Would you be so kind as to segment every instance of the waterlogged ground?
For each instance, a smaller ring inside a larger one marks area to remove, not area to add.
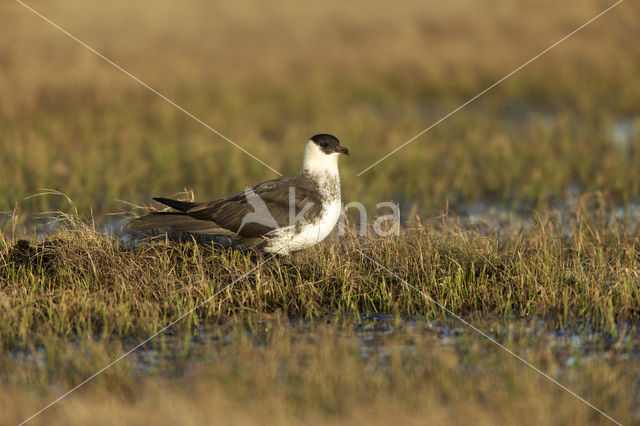
[[[472,230],[487,232],[503,229],[508,230],[515,228],[530,229],[541,216],[551,211],[560,217],[573,214],[584,202],[584,198],[577,188],[574,188],[570,197],[554,201],[549,209],[541,210],[529,205],[511,206],[496,202],[482,201],[470,204],[464,204],[452,209],[433,214],[430,219],[434,218]],[[0,216],[0,230],[16,238],[31,238],[42,241],[69,225],[60,212],[51,212],[44,214],[23,215],[15,218],[10,212]],[[126,225],[129,218],[135,216],[135,213],[120,213],[84,218],[83,220],[90,222],[103,233],[115,236],[121,242],[140,241],[140,235],[128,231]],[[613,204],[604,211],[607,221],[612,223],[623,222],[630,228],[634,228],[640,224],[640,204],[632,202],[625,205]],[[399,199],[394,201],[398,206],[400,214],[399,221],[402,227],[414,224],[417,216],[424,217],[424,213],[415,208],[417,201]],[[361,228],[361,218],[357,210],[346,211],[348,219],[343,215],[340,219],[340,226],[352,226],[358,233]],[[364,219],[363,235],[375,232],[371,226],[379,216],[389,214],[389,210],[371,212]]]
[[[401,422],[465,424],[464,416],[474,414],[474,423],[567,424],[610,424],[611,421],[458,320],[430,321],[419,317],[363,316],[346,320],[333,317],[305,320],[254,316],[239,323],[200,326],[190,338],[176,337],[170,330],[129,355],[74,394],[32,421],[36,424],[59,422],[105,424],[121,420],[135,424],[142,419],[158,424],[188,423],[215,419],[214,423],[245,422],[262,425],[275,421],[293,424],[313,422],[334,424],[365,423],[384,424],[397,415]],[[596,332],[584,326],[567,329],[552,328],[548,322],[526,318],[474,318],[467,315],[466,320],[621,423],[630,424],[640,421],[640,335],[636,326],[622,325],[615,335]],[[138,343],[135,339],[108,342],[52,342],[44,347],[18,350],[2,356],[4,391],[0,398],[7,425],[16,422],[88,375],[97,367]],[[7,412],[7,390],[19,397],[29,396]],[[24,383],[29,381],[34,388],[24,389]],[[155,405],[162,400],[171,405]],[[106,407],[118,408],[117,414]]]

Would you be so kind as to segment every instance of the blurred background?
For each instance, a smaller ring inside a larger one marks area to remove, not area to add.
[[[497,205],[507,209],[539,209],[579,194],[597,191],[613,203],[626,207],[640,198],[640,46],[639,5],[628,0],[359,178],[357,173],[612,4],[608,1],[555,2],[550,0],[482,1],[325,2],[195,1],[29,1],[29,5],[287,176],[299,171],[303,142],[316,132],[334,133],[353,154],[341,162],[344,202],[359,201],[370,207],[383,200],[400,201],[404,214],[433,215],[446,209],[463,214],[478,205]],[[62,192],[75,202],[81,214],[102,215],[130,208],[118,200],[141,204],[158,195],[170,196],[189,188],[199,200],[221,197],[277,175],[202,126],[17,3],[4,1],[0,8],[0,134],[0,209],[5,230],[12,210],[24,218],[35,212],[71,209],[63,197],[25,198],[47,188]]]

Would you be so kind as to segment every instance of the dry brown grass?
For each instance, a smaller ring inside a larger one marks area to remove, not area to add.
[[[275,6],[254,2],[240,4],[199,2],[185,5],[168,2],[112,2],[108,4],[60,2],[53,5],[37,1],[28,4],[156,87],[163,87],[170,91],[201,86],[221,88],[255,82],[268,86],[289,85],[293,93],[336,79],[348,84],[359,82],[366,87],[372,83],[384,95],[403,97],[409,91],[467,93],[502,76],[607,7],[614,2],[587,1],[567,7],[551,1],[486,2],[468,1],[449,3],[407,1],[400,8],[382,1],[342,3],[337,1],[302,5],[289,0]],[[5,31],[13,36],[3,39],[4,67],[12,78],[4,80],[6,112],[19,112],[24,105],[31,109],[50,94],[64,98],[83,91],[97,94],[85,100],[109,101],[130,91],[139,92],[137,85],[17,4],[3,5]],[[625,3],[530,69],[508,88],[527,95],[547,93],[558,99],[558,87],[573,93],[579,83],[589,83],[590,97],[610,88],[617,93],[629,84],[618,72],[631,72],[640,52],[632,37],[635,26],[635,3]],[[331,103],[337,92],[317,101]],[[638,105],[629,90],[624,91],[633,105]],[[594,83],[591,78],[598,77],[606,88]],[[228,111],[220,111],[222,117],[235,115]]]

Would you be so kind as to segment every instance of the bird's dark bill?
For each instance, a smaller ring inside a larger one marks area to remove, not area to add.
[[[347,148],[338,145],[338,146],[335,147],[335,152],[341,153],[342,154],[349,155],[349,151]]]

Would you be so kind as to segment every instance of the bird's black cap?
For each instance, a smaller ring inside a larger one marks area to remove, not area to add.
[[[338,153],[349,155],[348,149],[340,145],[340,141],[334,136],[329,134],[317,134],[310,138],[327,154]]]

